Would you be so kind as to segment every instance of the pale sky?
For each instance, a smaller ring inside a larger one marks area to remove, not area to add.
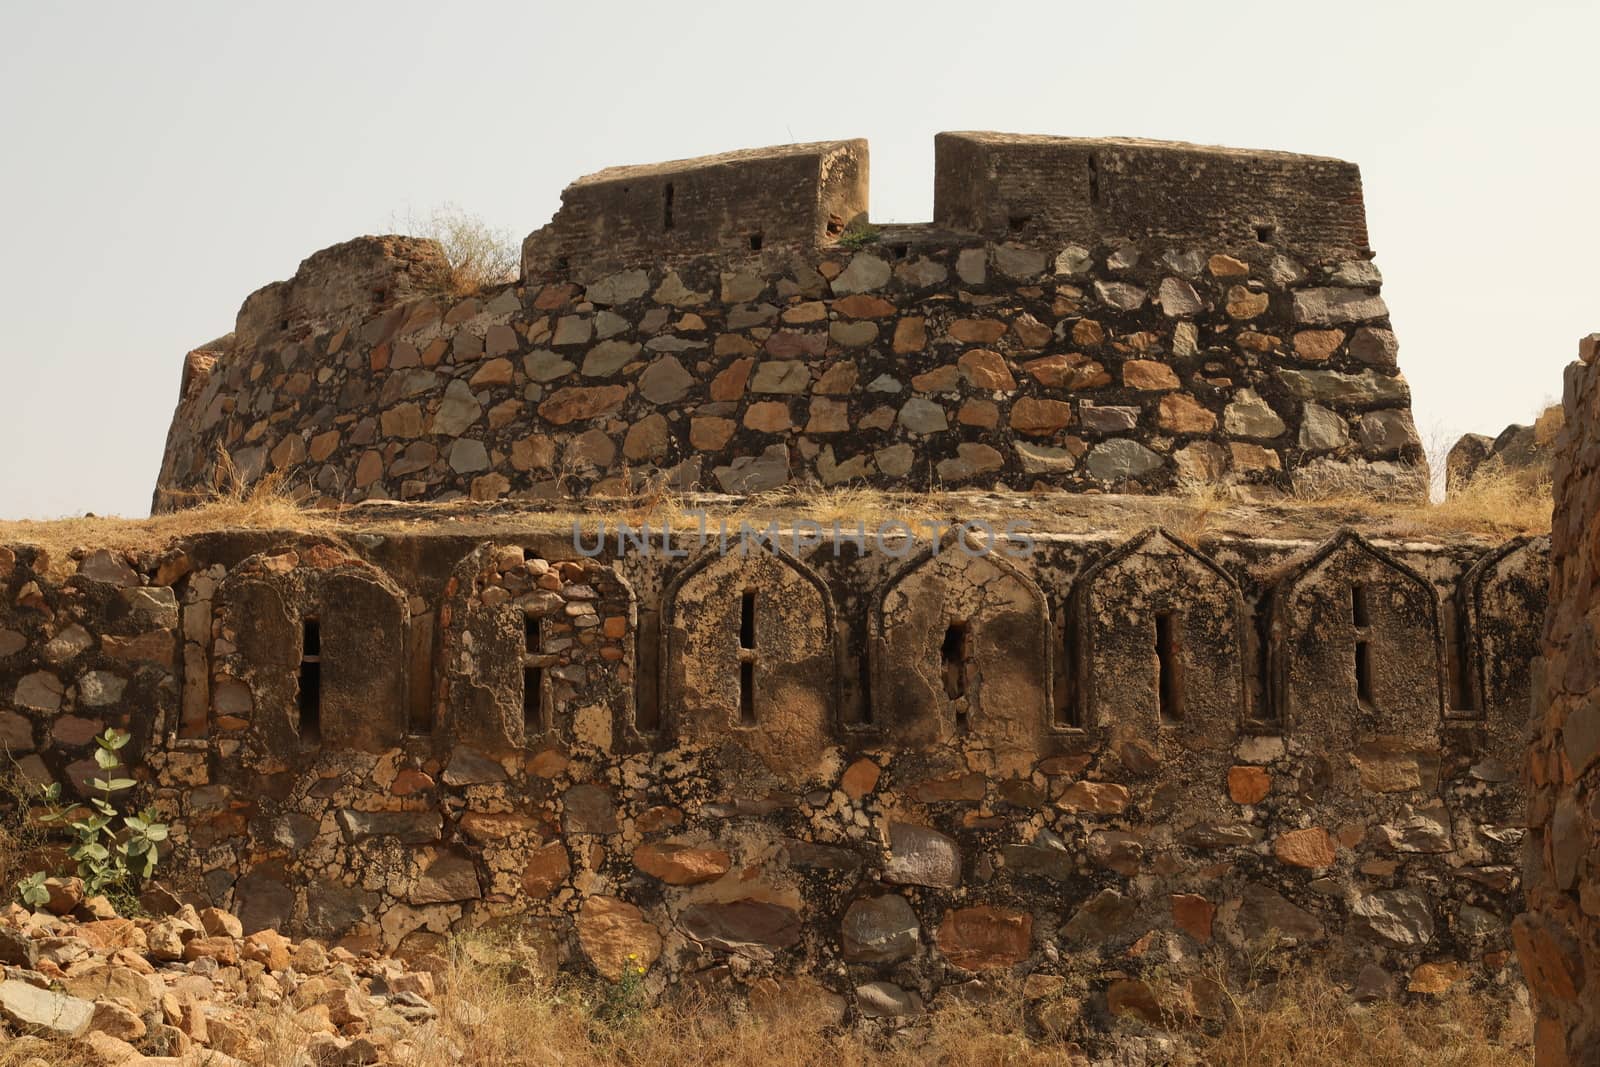
[[[1371,235],[1423,438],[1497,431],[1556,398],[1579,336],[1600,329],[1600,68],[1600,4],[1544,2],[1074,2],[705,2],[417,3],[34,3],[0,0],[0,197],[7,215],[0,253],[0,518],[146,513],[187,349],[229,331],[242,298],[265,283],[288,277],[310,252],[450,201],[519,237],[547,222],[567,181],[600,168],[794,141],[866,136],[871,143],[871,217],[880,223],[931,218],[933,133],[967,128],[1079,136],[1139,136],[1340,156],[1362,167]]]

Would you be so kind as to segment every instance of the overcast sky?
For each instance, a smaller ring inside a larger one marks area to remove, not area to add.
[[[340,3],[3,3],[0,13],[0,196],[6,215],[0,251],[0,517],[146,513],[186,350],[230,330],[241,299],[318,249],[450,201],[519,237],[548,220],[567,181],[598,168],[793,141],[865,136],[871,143],[871,216],[880,222],[931,218],[933,133],[967,128],[1083,136],[1129,135],[1333,155],[1361,164],[1372,238],[1424,438],[1497,431],[1555,398],[1579,336],[1600,329],[1599,4],[1543,2],[1072,2],[678,2]]]

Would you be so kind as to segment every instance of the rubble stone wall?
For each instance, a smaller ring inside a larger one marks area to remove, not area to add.
[[[1332,160],[1176,146],[946,135],[940,142],[940,224],[831,231],[829,220],[864,205],[865,146],[851,141],[602,173],[574,184],[554,222],[533,236],[522,281],[463,299],[419,297],[414,282],[437,265],[426,242],[367,238],[317,254],[295,276],[250,298],[234,334],[190,356],[155,495],[156,511],[203,499],[224,451],[248,483],[279,470],[303,498],[328,503],[381,499],[519,499],[629,492],[650,481],[742,495],[793,483],[925,490],[956,486],[1167,492],[1183,481],[1236,483],[1259,495],[1330,488],[1421,499],[1427,471],[1365,233],[1355,167]],[[672,187],[705,209],[664,233],[644,234],[630,198]],[[1021,222],[1001,233],[989,217],[998,211]],[[1101,168],[1093,190],[1081,189],[1089,160]],[[750,240],[750,226],[771,228],[772,242]]]
[[[1600,989],[1600,724],[1600,524],[1600,377],[1594,363],[1595,345],[1593,336],[1581,348],[1582,361],[1568,366],[1563,400],[1565,426],[1557,443],[1554,476],[1556,508],[1552,537],[1550,605],[1544,633],[1544,657],[1538,676],[1532,740],[1525,767],[1529,791],[1529,837],[1525,853],[1528,911],[1516,922],[1516,941],[1537,1011],[1535,1046],[1540,1067],[1600,1062],[1600,1018],[1594,1008]]]
[[[552,962],[616,977],[634,953],[652,982],[782,983],[842,995],[863,1015],[903,1010],[986,971],[1013,970],[1081,1001],[1085,1020],[1149,1008],[1153,976],[1197,968],[1207,951],[1274,938],[1323,958],[1363,994],[1438,992],[1460,981],[1517,989],[1508,924],[1521,905],[1520,719],[1530,695],[1527,672],[1473,657],[1534,641],[1543,607],[1544,541],[1375,544],[1349,532],[1318,542],[1222,538],[1194,547],[1159,529],[1130,538],[1039,534],[1033,553],[983,552],[962,534],[898,551],[758,548],[754,557],[627,551],[581,557],[566,534],[476,539],[441,527],[405,535],[212,533],[155,557],[89,550],[54,559],[27,545],[0,550],[0,739],[27,780],[84,779],[94,734],[111,724],[134,732],[127,756],[139,795],[175,824],[164,878],[190,900],[238,909],[247,931],[268,926],[403,953],[430,951],[452,930],[513,917],[544,930]]]

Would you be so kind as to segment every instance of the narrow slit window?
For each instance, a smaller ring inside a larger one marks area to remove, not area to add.
[[[758,251],[762,249],[764,244],[764,235],[759,232],[750,235],[748,240],[749,248],[753,251]]]
[[[660,726],[659,669],[659,643],[660,639],[659,616],[655,611],[640,610],[638,618],[637,645],[637,694],[636,723],[641,732],[655,732]]]
[[[1060,626],[1059,654],[1057,658],[1054,692],[1055,705],[1054,712],[1054,725],[1058,727],[1075,727],[1079,725],[1076,706],[1076,694],[1074,690],[1075,674],[1075,664],[1070,621],[1063,620]]]
[[[1158,669],[1158,699],[1160,720],[1164,723],[1178,722],[1184,718],[1184,690],[1178,620],[1175,612],[1158,612],[1155,617],[1155,647]]]
[[[1358,704],[1365,706],[1375,706],[1376,702],[1374,698],[1372,653],[1369,628],[1371,624],[1369,590],[1364,584],[1356,583],[1350,586],[1352,624],[1354,628],[1354,677]]]
[[[755,617],[756,593],[752,590],[748,590],[742,593],[740,615],[740,648],[746,650],[753,650],[755,646]]]
[[[1088,191],[1091,204],[1100,204],[1100,189],[1098,163],[1096,157],[1091,155],[1087,161],[1088,181]]]
[[[1362,639],[1358,639],[1355,646],[1354,663],[1356,685],[1358,702],[1365,705],[1376,705],[1373,695],[1371,650],[1370,643]]]
[[[674,185],[670,182],[665,185],[663,192],[663,229],[669,231],[674,229]]]
[[[963,622],[956,622],[947,626],[941,648],[941,672],[946,695],[954,704],[955,729],[959,733],[965,733],[969,725],[968,676],[967,663],[968,657],[967,625]]]
[[[523,672],[524,689],[523,698],[523,711],[525,736],[530,737],[543,733],[546,729],[544,681],[543,674],[541,626],[540,619],[534,615],[524,615],[525,654]]]
[[[1370,610],[1367,586],[1358,583],[1350,586],[1353,625],[1358,628],[1364,628],[1370,626]]]
[[[321,678],[320,631],[318,619],[308,618],[303,621],[301,659],[299,672],[298,717],[297,732],[303,746],[311,747],[320,746]]]

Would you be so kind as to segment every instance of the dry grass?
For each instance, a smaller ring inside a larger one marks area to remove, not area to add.
[[[508,231],[491,227],[481,218],[466,212],[456,205],[446,203],[419,218],[410,212],[392,217],[391,226],[399,232],[436,241],[441,245],[452,270],[452,295],[465,296],[515,279],[520,271],[519,245]]]
[[[1390,504],[1344,488],[1332,488],[1326,493],[1304,493],[1294,503],[1299,506],[1345,514],[1396,534],[1477,534],[1496,538],[1550,532],[1553,510],[1552,486],[1547,478],[1496,468],[1479,471],[1471,480],[1454,486],[1444,500],[1422,504]]]

